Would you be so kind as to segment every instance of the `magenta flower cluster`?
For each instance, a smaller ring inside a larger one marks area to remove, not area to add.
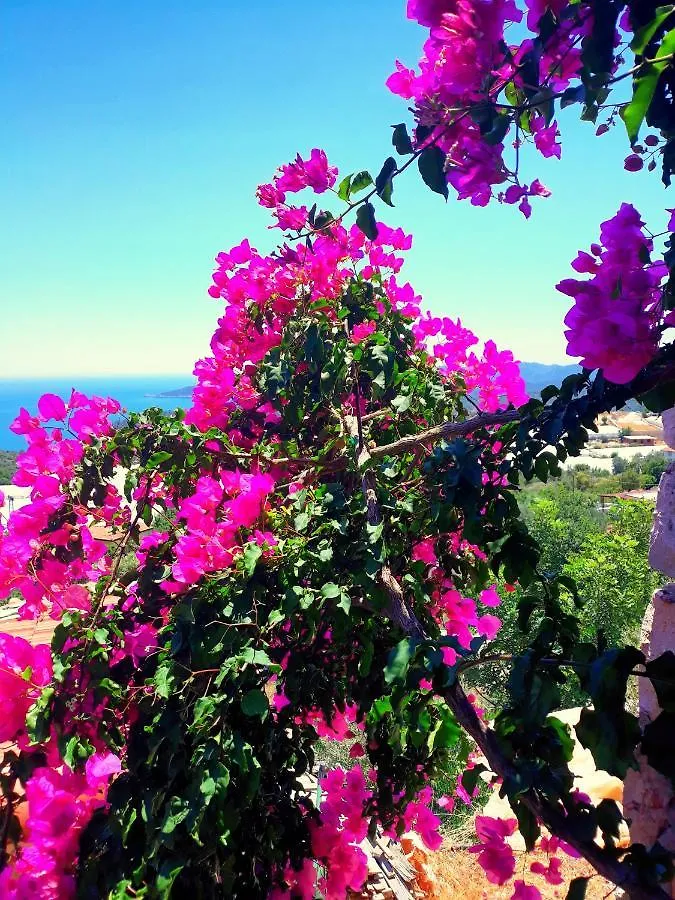
[[[523,64],[528,53],[534,49],[530,34],[518,43],[509,42],[510,27],[522,21],[526,12],[526,28],[537,35],[539,20],[549,11],[558,16],[567,4],[566,0],[527,0],[522,7],[512,0],[408,0],[408,16],[430,30],[418,70],[408,68],[399,61],[386,84],[392,92],[413,103],[417,122],[432,129],[429,137],[445,154],[446,178],[460,199],[469,199],[473,205],[484,206],[494,197],[507,204],[517,204],[527,218],[531,212],[529,198],[550,194],[538,179],[523,184],[519,176],[517,151],[511,164],[504,159],[509,134],[516,152],[525,142],[531,142],[539,153],[546,158],[561,157],[560,133],[555,120],[548,122],[539,112],[532,112],[528,121],[510,122],[495,139],[485,134],[471,113],[472,106],[482,103],[503,103],[507,85],[518,91],[526,86]],[[581,70],[580,41],[592,28],[590,4],[582,2],[546,42],[538,56],[540,81],[548,90],[561,91],[578,81]]]
[[[665,315],[662,306],[662,285],[668,273],[666,264],[659,260],[652,262],[653,240],[645,234],[643,222],[638,212],[632,205],[624,203],[614,217],[602,223],[599,242],[590,246],[590,252],[580,251],[572,265],[576,272],[589,278],[566,278],[557,285],[558,290],[574,299],[574,304],[565,318],[568,355],[581,357],[582,365],[590,369],[600,368],[608,380],[621,384],[629,382],[656,354],[663,327],[672,323],[673,313]]]

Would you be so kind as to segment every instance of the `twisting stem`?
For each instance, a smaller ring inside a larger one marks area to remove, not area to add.
[[[521,794],[519,798],[548,830],[574,848],[595,868],[598,873],[624,890],[632,900],[670,900],[670,894],[661,888],[639,884],[633,871],[592,840],[583,840],[579,838],[570,824],[563,810],[539,795],[532,788]],[[517,776],[516,770],[512,762],[503,755],[495,732],[487,728],[475,711],[458,681],[450,687],[445,689],[441,695],[452,711],[461,727],[471,736],[496,774],[505,779]]]
[[[468,435],[483,427],[506,424],[520,420],[521,415],[517,409],[493,414],[478,415],[463,422],[447,422],[416,434],[404,437],[399,440],[387,445],[375,447],[370,450],[370,456],[374,458],[403,454],[428,442],[460,436]]]

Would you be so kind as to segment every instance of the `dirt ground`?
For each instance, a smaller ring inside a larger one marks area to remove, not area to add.
[[[513,883],[499,887],[488,882],[474,855],[465,851],[442,847],[437,853],[430,854],[428,860],[438,883],[437,893],[428,893],[435,900],[507,900],[513,894]],[[543,878],[529,871],[530,864],[538,860],[547,865],[547,855],[534,853],[522,856],[514,878],[523,880],[539,889],[544,900],[565,898],[570,881],[577,877],[593,875],[593,870],[584,859],[576,860],[561,854],[564,883],[557,886],[548,885]],[[617,896],[617,890],[608,882],[596,874],[589,882],[585,900],[609,900]]]

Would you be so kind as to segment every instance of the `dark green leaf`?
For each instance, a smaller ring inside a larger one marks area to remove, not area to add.
[[[385,671],[385,679],[386,683],[390,684],[395,681],[403,679],[407,671],[411,657],[414,652],[416,645],[416,641],[411,638],[405,638],[395,647],[391,650]]]
[[[622,108],[620,114],[626,126],[629,139],[632,145],[636,141],[639,131],[647,113],[655,93],[657,84],[661,75],[668,66],[672,64],[672,55],[675,51],[675,28],[666,34],[654,57],[659,61],[643,65],[634,77],[633,96],[630,102]]]
[[[359,207],[357,212],[356,221],[358,226],[368,239],[373,240],[377,238],[378,232],[374,208],[370,201]]]
[[[591,877],[587,876],[585,877],[578,877],[573,879],[570,883],[566,896],[566,900],[585,900],[588,883]]]
[[[264,692],[254,688],[244,695],[241,702],[241,706],[244,714],[250,717],[264,717],[269,710],[269,706],[267,698]]]
[[[652,412],[661,413],[675,405],[675,382],[670,381],[666,381],[650,391],[639,395],[637,399]]]
[[[533,849],[541,833],[536,817],[524,803],[512,800],[511,803],[518,821],[518,828],[525,842],[526,848],[528,852]]]
[[[483,140],[489,145],[495,146],[502,143],[510,128],[512,120],[510,115],[498,115],[495,118],[491,129],[483,135]]]
[[[461,776],[461,784],[469,797],[472,797],[480,777],[484,772],[488,771],[486,765],[479,763],[470,768],[466,769]]]
[[[675,9],[673,4],[659,7],[656,9],[654,18],[636,32],[630,45],[632,51],[637,55],[642,55],[645,49],[660,27]]]
[[[418,159],[418,164],[420,173],[426,185],[433,191],[442,195],[447,200],[449,193],[445,171],[445,155],[436,145],[425,147]]]
[[[560,103],[562,108],[578,103],[584,102],[586,95],[586,89],[583,84],[573,87],[567,88],[562,95]]]
[[[388,157],[376,179],[375,185],[378,196],[389,206],[393,206],[391,199],[393,192],[393,176],[397,169],[397,163],[393,157]]]
[[[401,155],[408,155],[413,153],[413,145],[405,124],[398,124],[393,127],[392,143],[395,148],[397,153]]]
[[[151,455],[147,462],[147,468],[156,468],[162,464],[162,463],[172,459],[173,455],[172,453],[165,451],[158,451]]]

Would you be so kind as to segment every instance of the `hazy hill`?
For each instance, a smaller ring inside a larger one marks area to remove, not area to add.
[[[535,362],[521,362],[521,373],[525,381],[528,393],[532,396],[538,395],[544,387],[553,384],[559,385],[566,376],[580,371],[578,364],[547,364]]]
[[[543,388],[552,384],[559,385],[569,375],[579,371],[579,366],[572,364],[548,364],[536,362],[521,362],[521,372],[524,379],[528,393],[532,396],[538,396]],[[162,398],[192,399],[193,384],[156,394],[147,395]],[[629,409],[642,410],[640,404],[632,400],[628,405]]]
[[[532,395],[537,395],[545,387],[550,384],[559,384],[568,375],[580,370],[578,366],[574,365],[547,364],[535,362],[522,362],[521,370],[528,392]],[[193,386],[189,385],[153,395],[162,398],[191,398]]]
[[[192,398],[193,385],[186,386],[155,394],[151,394],[147,396],[153,396],[161,398]]]
[[[16,452],[8,451],[0,451],[0,484],[10,484],[14,475],[16,468],[16,459],[18,454]]]

